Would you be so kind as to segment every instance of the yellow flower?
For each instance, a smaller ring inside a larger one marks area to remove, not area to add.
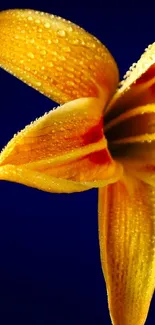
[[[108,50],[94,37],[76,25],[59,17],[31,10],[8,10],[0,13],[0,66],[40,92],[62,105],[40,118],[13,137],[0,154],[0,179],[17,182],[49,192],[80,192],[94,187],[99,188],[99,235],[102,266],[107,288],[109,308],[113,325],[144,325],[155,285],[155,122],[155,44],[150,45],[137,63],[130,70],[116,92],[119,79],[117,65]]]

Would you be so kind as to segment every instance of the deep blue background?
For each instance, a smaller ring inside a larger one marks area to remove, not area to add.
[[[79,194],[61,195],[46,193],[20,185],[7,182],[0,182],[0,324],[41,325],[51,324],[56,325],[110,325],[110,321],[107,306],[105,286],[100,266],[97,221],[97,190],[93,190]],[[111,51],[118,63],[121,77],[131,64],[137,60],[147,45],[155,40],[154,8],[137,3],[133,6],[127,2],[122,6],[120,2],[101,1],[95,0],[87,5],[85,0],[73,1],[64,0],[47,1],[23,0],[19,1],[13,0],[2,0],[0,10],[14,8],[30,8],[45,11],[59,15],[80,25],[100,39]],[[0,70],[0,147],[2,148],[15,133],[37,117],[41,116],[44,112],[49,110],[54,105],[51,101],[5,72]],[[146,325],[153,324],[155,317],[155,298],[152,304]]]

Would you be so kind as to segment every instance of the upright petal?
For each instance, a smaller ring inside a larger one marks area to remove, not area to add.
[[[14,137],[3,150],[0,156],[0,179],[10,180],[41,189],[45,191],[56,192],[71,192],[87,190],[88,188],[104,186],[119,179],[122,170],[121,166],[113,161],[107,147],[107,142],[103,134],[102,123],[102,111],[103,107],[101,101],[97,98],[84,98],[72,101],[61,106],[32,123]],[[96,112],[94,115],[94,108]]]
[[[155,190],[151,186],[144,183],[133,178],[124,177],[121,181],[99,190],[99,230],[101,257],[103,270],[107,288],[109,308],[113,325],[144,325],[155,285]]]
[[[104,104],[111,97],[117,86],[118,78],[118,70],[115,61],[105,46],[100,43],[97,39],[78,26],[64,19],[46,13],[30,10],[9,10],[0,12],[0,66],[40,92],[59,103],[64,103],[82,97],[95,97],[102,96]]]
[[[124,77],[124,80],[120,84],[120,86],[111,101],[106,111],[106,116],[105,121],[107,123],[116,117],[128,110],[139,106],[151,103],[155,103],[155,43],[149,45],[136,64],[134,63]]]

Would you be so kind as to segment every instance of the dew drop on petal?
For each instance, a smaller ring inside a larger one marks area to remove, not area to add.
[[[28,19],[30,21],[34,20],[33,19],[32,16],[29,16]]]
[[[57,33],[58,35],[63,37],[66,36],[66,32],[63,30],[58,30]]]
[[[35,23],[40,24],[40,20],[38,18],[37,20],[36,18]]]
[[[28,52],[28,54],[27,54],[29,58],[34,59],[34,54],[32,52]]]
[[[51,26],[49,22],[48,22],[44,24],[45,28],[50,28],[50,26]]]
[[[42,50],[41,49],[40,54],[45,55],[46,55],[46,50]]]
[[[41,86],[41,82],[37,81],[36,84],[36,85],[40,87]]]

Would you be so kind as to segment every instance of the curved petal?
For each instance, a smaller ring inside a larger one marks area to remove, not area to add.
[[[66,20],[56,16],[41,12],[30,10],[9,10],[0,12],[0,66],[40,92],[59,103],[64,103],[82,97],[102,97],[104,104],[111,97],[117,86],[118,80],[118,70],[115,61],[105,46],[100,43],[97,39],[78,26]]]
[[[129,109],[142,105],[151,103],[155,103],[155,43],[149,45],[136,64],[134,63],[124,77],[124,80],[120,83],[120,87],[112,99],[106,111],[106,117],[105,119],[106,123],[123,113]]]
[[[109,141],[110,145],[126,144],[133,143],[144,142],[148,142],[155,137],[155,104],[147,104],[149,105],[145,105],[134,108],[124,113],[114,119],[105,126],[105,133]]]
[[[103,134],[102,123],[102,104],[98,98],[85,98],[72,101],[61,106],[45,115],[28,126],[14,137],[3,150],[0,156],[0,179],[3,179],[22,183],[29,186],[36,187],[45,191],[60,192],[71,192],[87,190],[88,188],[104,186],[119,179],[122,171],[121,166],[113,161],[107,148],[107,142]],[[96,114],[94,114],[94,107],[96,110]]]
[[[106,283],[108,298],[109,308],[113,325],[144,325],[155,286],[155,208],[155,195],[154,188],[141,182],[133,178],[125,177],[122,180],[114,184],[109,185],[105,188],[99,190],[99,230],[100,246],[102,265]]]
[[[110,151],[114,157],[116,156],[119,161],[123,164],[125,169],[129,174],[141,179],[145,182],[154,186],[155,186],[155,104],[149,104],[143,106],[137,107],[122,114],[118,117],[112,120],[105,128],[105,134],[109,141],[109,145]]]

